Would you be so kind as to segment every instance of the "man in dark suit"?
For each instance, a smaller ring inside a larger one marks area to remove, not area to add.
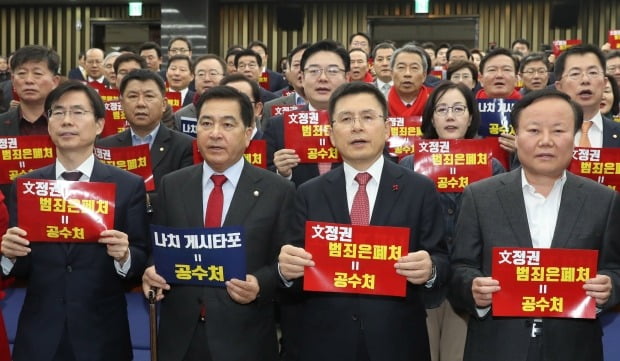
[[[605,57],[599,48],[593,45],[579,45],[568,49],[559,56],[554,67],[554,73],[556,80],[555,85],[557,89],[569,95],[571,99],[581,106],[584,115],[582,128],[577,130],[574,144],[578,146],[591,147],[620,147],[620,124],[602,115],[600,111],[600,105],[607,80],[605,76],[606,64]],[[583,136],[585,130],[586,136]]]
[[[18,227],[16,196],[16,186],[12,190],[9,204],[11,228],[2,236],[2,269],[4,275],[24,277],[29,280],[24,304],[20,315],[13,356],[16,361],[128,360],[132,360],[132,352],[124,291],[125,280],[139,277],[145,267],[147,248],[147,224],[145,218],[145,193],[143,181],[137,176],[97,161],[92,154],[96,136],[102,131],[104,120],[104,105],[96,92],[81,82],[71,81],[63,84],[50,93],[45,104],[50,113],[49,133],[56,147],[57,157],[55,164],[33,171],[23,177],[35,179],[69,179],[68,172],[77,176],[73,180],[116,183],[114,228],[101,232],[98,243],[66,244],[47,242],[30,242],[25,231]]]
[[[330,96],[336,88],[347,81],[350,64],[348,52],[333,41],[320,41],[307,48],[301,57],[302,83],[308,105],[301,110],[327,110]],[[269,119],[265,129],[265,138],[267,142],[267,164],[269,168],[284,177],[291,180],[298,186],[306,181],[330,170],[338,165],[337,163],[329,164],[299,164],[299,158],[294,149],[284,148],[284,116],[277,116]]]
[[[84,52],[80,52],[78,56],[78,67],[70,69],[69,73],[68,74],[68,79],[75,80],[84,81],[86,80],[85,59],[85,54]]]
[[[156,215],[155,224],[182,228],[203,227],[208,209],[208,200],[214,187],[213,179],[219,174],[226,177],[222,187],[223,197],[222,226],[240,226],[244,227],[248,275],[245,280],[231,279],[226,282],[226,288],[187,286],[170,286],[156,271],[154,266],[148,267],[143,277],[143,288],[146,294],[152,286],[159,289],[157,299],[162,300],[159,327],[158,353],[161,361],[226,360],[277,360],[277,346],[273,308],[273,299],[279,283],[276,261],[277,253],[285,238],[285,233],[290,223],[294,190],[293,185],[270,172],[252,166],[244,160],[243,154],[250,140],[253,112],[251,103],[245,95],[227,86],[218,86],[203,94],[197,105],[199,110],[197,132],[198,146],[205,162],[177,171],[163,178],[161,186],[160,203],[161,212]]]
[[[248,49],[250,49],[256,53],[261,57],[262,68],[261,69],[261,73],[267,73],[268,78],[269,86],[267,90],[273,93],[277,91],[285,88],[288,86],[288,82],[283,75],[268,68],[267,65],[269,56],[268,53],[268,49],[267,45],[263,42],[258,40],[254,40],[248,45]]]
[[[511,121],[516,133],[516,147],[522,168],[471,184],[464,192],[460,214],[456,228],[452,261],[453,274],[451,287],[454,305],[470,311],[470,317],[464,360],[487,361],[519,361],[556,360],[560,361],[603,360],[601,324],[598,319],[585,319],[494,317],[491,313],[493,293],[500,291],[503,285],[491,277],[492,248],[496,246],[516,247],[593,249],[599,251],[597,274],[583,284],[584,295],[594,298],[598,311],[610,309],[620,301],[618,290],[620,283],[620,229],[618,221],[620,214],[620,200],[616,192],[604,186],[565,171],[573,156],[573,137],[583,120],[582,109],[565,94],[555,90],[547,89],[528,93],[512,110]]]
[[[332,122],[331,140],[344,160],[343,166],[299,186],[296,201],[296,217],[293,224],[292,244],[283,246],[279,256],[279,268],[286,287],[300,287],[305,267],[315,267],[312,255],[304,250],[305,222],[309,220],[347,224],[410,227],[409,253],[401,257],[394,265],[395,273],[402,276],[402,282],[407,284],[405,297],[396,297],[305,292],[301,320],[294,335],[300,342],[298,360],[350,361],[367,360],[380,361],[430,360],[423,295],[447,282],[449,269],[447,246],[443,238],[444,233],[439,197],[431,180],[384,159],[383,150],[389,134],[389,124],[385,119],[387,108],[385,97],[370,83],[354,82],[340,86],[332,95],[329,105],[330,118]],[[357,206],[358,196],[365,199],[365,205]],[[354,215],[363,212],[365,221]],[[358,180],[360,176],[366,176],[366,182]]]
[[[148,144],[150,148],[151,162],[156,191],[148,194],[149,207],[154,204],[160,182],[163,176],[173,171],[193,164],[192,137],[177,131],[172,130],[161,124],[162,115],[166,107],[165,89],[163,81],[156,73],[146,69],[138,69],[130,72],[122,80],[120,90],[120,100],[130,127],[122,132],[97,141],[97,146],[104,147],[125,147],[135,145]]]
[[[238,52],[235,56],[235,61],[236,72],[241,73],[249,79],[258,83],[261,75],[262,59],[257,53],[249,49],[245,49]],[[260,86],[260,96],[261,102],[265,103],[276,98],[278,97],[270,91],[269,91]]]
[[[48,95],[59,83],[60,79],[56,73],[60,60],[58,54],[50,48],[34,45],[23,47],[16,51],[11,59],[11,67],[13,71],[12,81],[5,82],[10,86],[6,91],[12,96],[13,89],[10,85],[12,84],[20,100],[18,106],[0,115],[0,136],[48,135],[47,113],[45,115],[45,100]],[[0,189],[6,198],[9,199],[10,184],[0,185]]]
[[[194,99],[195,92],[189,88],[190,83],[194,80],[193,67],[191,59],[185,55],[174,55],[169,60],[166,74],[166,78],[171,91],[173,91],[181,93],[181,106],[185,106],[192,103]]]

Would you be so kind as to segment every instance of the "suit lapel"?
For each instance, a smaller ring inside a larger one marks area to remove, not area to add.
[[[349,224],[351,223],[347,200],[346,187],[346,182],[344,172],[344,168],[340,167],[326,174],[323,179],[324,186],[321,187],[323,194],[325,200],[326,198],[328,207],[331,213],[331,218],[337,223]]]
[[[161,124],[153,143],[150,151],[151,157],[152,169],[154,170],[164,157],[167,154],[171,137],[170,131],[165,125]]]
[[[551,246],[553,248],[566,248],[567,243],[571,241],[569,238],[575,225],[579,222],[579,215],[585,199],[582,189],[583,182],[571,174],[567,172],[567,179],[562,191],[561,201]]]
[[[243,169],[237,185],[234,192],[233,197],[224,221],[224,226],[244,224],[244,221],[261,196],[263,196],[264,184],[262,184],[262,176],[250,164],[244,161]]]
[[[370,224],[375,225],[382,225],[389,224],[389,220],[392,209],[398,202],[399,193],[398,190],[408,185],[402,183],[403,181],[403,170],[398,168],[401,167],[386,159],[384,163],[376,199],[374,207],[371,215]]]
[[[183,207],[187,221],[187,224],[195,227],[200,225],[204,225],[203,212],[203,203],[207,200],[203,200],[204,194],[202,184],[203,168],[203,163],[194,166],[194,169],[183,186],[189,191],[185,192],[181,192],[181,200],[183,204]]]
[[[131,132],[130,129],[126,129],[126,130],[119,134],[116,138],[119,143],[119,146],[127,147],[128,146],[132,146]]]
[[[616,124],[611,120],[603,116],[602,118],[603,122],[603,147],[617,147],[620,143],[620,133]]]
[[[529,228],[523,195],[521,180],[521,170],[517,169],[510,173],[511,177],[508,177],[504,187],[496,191],[503,210],[515,236],[517,243],[520,247],[533,247]]]

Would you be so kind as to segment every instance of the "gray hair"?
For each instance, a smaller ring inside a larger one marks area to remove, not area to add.
[[[390,67],[393,69],[395,65],[395,61],[400,53],[407,53],[416,54],[420,56],[424,70],[424,74],[426,74],[428,70],[428,65],[425,51],[421,48],[417,46],[413,45],[406,45],[397,49],[393,54],[391,58]]]

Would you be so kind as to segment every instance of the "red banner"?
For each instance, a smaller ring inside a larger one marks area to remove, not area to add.
[[[267,168],[266,159],[266,140],[251,140],[244,154],[245,159],[251,164],[258,167],[265,169]],[[200,153],[199,153],[196,139],[193,142],[193,156],[194,164],[197,164],[203,162],[203,159]]]
[[[493,316],[529,317],[596,318],[595,299],[588,297],[583,289],[583,285],[585,281],[596,276],[598,250],[513,248],[493,247],[492,277],[499,281],[501,290],[493,294],[492,307]]]
[[[611,46],[611,49],[620,49],[620,30],[609,30],[608,35],[608,42]]]
[[[426,139],[415,141],[415,147],[414,170],[431,178],[435,184],[439,192],[462,192],[467,185],[476,181],[492,176],[492,147],[498,140],[491,138],[483,139],[435,140]]]
[[[0,137],[0,170],[0,184],[9,184],[17,177],[33,170],[39,168],[52,164],[55,160],[55,147],[48,135],[40,135],[38,136],[30,136]]]
[[[284,147],[288,149],[294,149],[300,158],[300,163],[341,162],[336,148],[332,146],[329,136],[331,126],[327,111],[295,111],[284,113]]]
[[[615,190],[620,190],[620,148],[582,148],[576,147],[573,152],[573,158],[568,168],[571,172],[593,180],[609,187]]]
[[[294,105],[285,105],[280,104],[276,105],[273,105],[270,110],[271,117],[275,116],[282,115],[286,112],[290,112],[299,110],[302,106]]]
[[[182,107],[183,101],[181,98],[181,92],[171,91],[169,91],[165,93],[165,94],[168,104],[171,106],[173,113],[177,111]]]
[[[28,232],[28,240],[36,242],[96,242],[100,237],[100,233],[105,230],[114,228],[115,191],[117,186],[113,183],[79,182],[19,178],[17,182],[18,226]]]
[[[100,92],[107,89],[105,84],[97,82],[98,81],[93,81],[91,82],[87,82],[87,85],[92,88],[96,90],[98,92]]]
[[[305,249],[314,256],[315,267],[306,267],[305,271],[303,289],[309,291],[313,291],[398,296],[404,297],[406,293],[406,277],[397,274],[394,265],[399,258],[408,254],[410,229],[402,227],[363,226],[306,221]]]
[[[437,67],[434,67],[430,74],[432,76],[433,76],[438,79],[442,80],[447,78],[447,70],[440,66]]]
[[[95,157],[104,163],[112,165],[135,174],[143,178],[147,192],[154,191],[155,189],[150,152],[148,144],[144,144],[136,146],[108,148],[95,147],[94,151]]]
[[[552,43],[552,48],[553,54],[557,57],[564,51],[576,45],[578,45],[582,44],[582,41],[578,39],[571,39],[567,40],[554,40]]]
[[[410,117],[388,117],[387,120],[391,123],[390,130],[390,134],[387,142],[390,154],[401,158],[407,155],[414,153],[414,141],[418,139],[422,136],[421,126],[422,122],[422,116],[412,116]]]
[[[261,87],[267,90],[269,90],[269,73],[267,72],[262,72],[259,78],[258,82]]]
[[[120,95],[118,90],[114,89],[104,89],[99,92],[105,106],[105,121],[104,128],[100,136],[102,138],[116,134],[124,131],[128,126],[125,113],[122,108],[122,105],[119,98]]]

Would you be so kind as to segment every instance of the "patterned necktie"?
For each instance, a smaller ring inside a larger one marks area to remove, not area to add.
[[[78,171],[73,171],[71,172],[63,172],[61,175],[61,176],[64,180],[71,181],[79,181],[79,180],[83,174],[82,172]]]
[[[207,204],[207,208],[205,218],[205,228],[212,228],[221,227],[222,220],[223,206],[223,195],[222,186],[227,180],[226,176],[222,175],[217,175],[215,174],[210,177],[214,184],[214,187],[209,196]]]
[[[582,124],[581,128],[581,132],[582,132],[579,144],[579,147],[591,147],[591,143],[589,138],[588,133],[593,123],[592,121],[584,121]]]
[[[364,172],[362,173],[358,173],[355,177],[355,181],[358,182],[359,186],[352,203],[350,218],[351,218],[351,224],[356,225],[369,225],[370,214],[369,201],[368,196],[366,190],[366,186],[368,182],[372,177],[368,172]]]
[[[388,92],[391,86],[389,85],[391,84],[385,83],[382,88],[382,92],[387,99]]]

